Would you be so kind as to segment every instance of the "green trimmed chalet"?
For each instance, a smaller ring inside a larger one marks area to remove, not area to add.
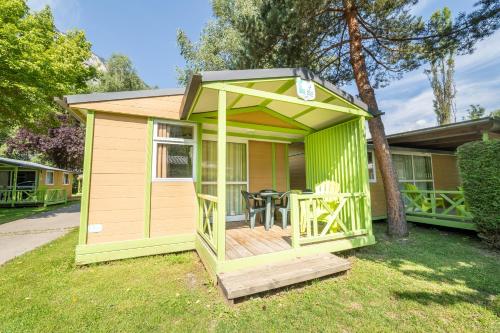
[[[168,89],[66,96],[58,102],[87,124],[86,135],[80,234],[75,260],[80,264],[188,250],[196,250],[213,280],[222,284],[228,298],[243,296],[245,292],[232,290],[228,281],[239,273],[257,272],[271,265],[280,265],[305,260],[312,264],[324,259],[323,267],[338,266],[328,271],[315,268],[312,273],[298,273],[278,286],[299,282],[339,271],[339,265],[345,265],[340,258],[332,259],[330,253],[373,244],[375,240],[372,232],[365,132],[365,121],[371,116],[365,104],[303,68],[202,72],[192,76],[186,89]],[[290,188],[289,145],[295,142],[303,142],[305,146],[306,188]]]

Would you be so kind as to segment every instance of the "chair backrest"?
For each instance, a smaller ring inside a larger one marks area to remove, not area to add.
[[[412,191],[417,191],[419,190],[416,185],[409,183],[404,183],[404,186],[405,190]]]
[[[336,194],[340,193],[340,186],[337,182],[329,180],[325,181],[324,181],[319,184],[315,186],[315,192],[319,194]]]
[[[250,193],[248,191],[242,190],[241,189],[241,193],[244,198],[245,204],[247,209],[250,209],[252,207],[250,201]]]

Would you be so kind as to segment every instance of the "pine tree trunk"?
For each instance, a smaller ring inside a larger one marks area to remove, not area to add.
[[[380,116],[376,116],[368,121],[369,129],[372,137],[375,155],[380,169],[385,190],[385,194],[387,205],[387,223],[388,227],[387,232],[390,236],[397,237],[404,237],[408,235],[408,230],[405,213],[404,206],[398,184],[397,175],[393,165],[388,143],[385,134],[384,126]],[[364,57],[362,50],[362,40],[358,21],[356,16],[357,10],[353,0],[343,0],[344,8],[344,16],[346,21],[350,39],[350,59],[355,81],[359,92],[360,97],[368,106],[370,110],[378,111],[378,106],[373,87],[370,84]]]

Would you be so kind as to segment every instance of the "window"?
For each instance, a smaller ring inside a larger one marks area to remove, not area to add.
[[[247,142],[226,142],[226,219],[229,221],[236,221],[244,218],[244,212],[243,197],[240,195],[242,190],[247,191],[248,187],[247,176]],[[202,145],[202,193],[217,196],[217,142],[210,140],[203,140]]]
[[[63,173],[63,185],[67,185],[70,184],[69,178],[70,178],[68,173]]]
[[[404,184],[407,183],[413,184],[422,190],[433,190],[432,164],[430,155],[392,154],[393,162],[397,172],[401,189],[405,190]]]
[[[53,185],[54,183],[54,172],[52,171],[46,171],[45,184],[48,185]]]
[[[375,183],[376,181],[376,172],[374,155],[373,151],[368,151],[368,167],[369,181]]]
[[[154,128],[154,154],[153,175],[155,180],[185,180],[194,178],[194,155],[196,138],[194,125],[188,124],[184,124],[157,122]]]

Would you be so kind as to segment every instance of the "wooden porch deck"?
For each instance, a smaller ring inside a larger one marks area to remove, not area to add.
[[[276,252],[291,249],[291,228],[283,229],[278,225],[275,224],[270,230],[266,231],[263,225],[259,224],[252,230],[247,223],[243,221],[237,222],[227,222],[226,227],[226,258],[229,260]]]

